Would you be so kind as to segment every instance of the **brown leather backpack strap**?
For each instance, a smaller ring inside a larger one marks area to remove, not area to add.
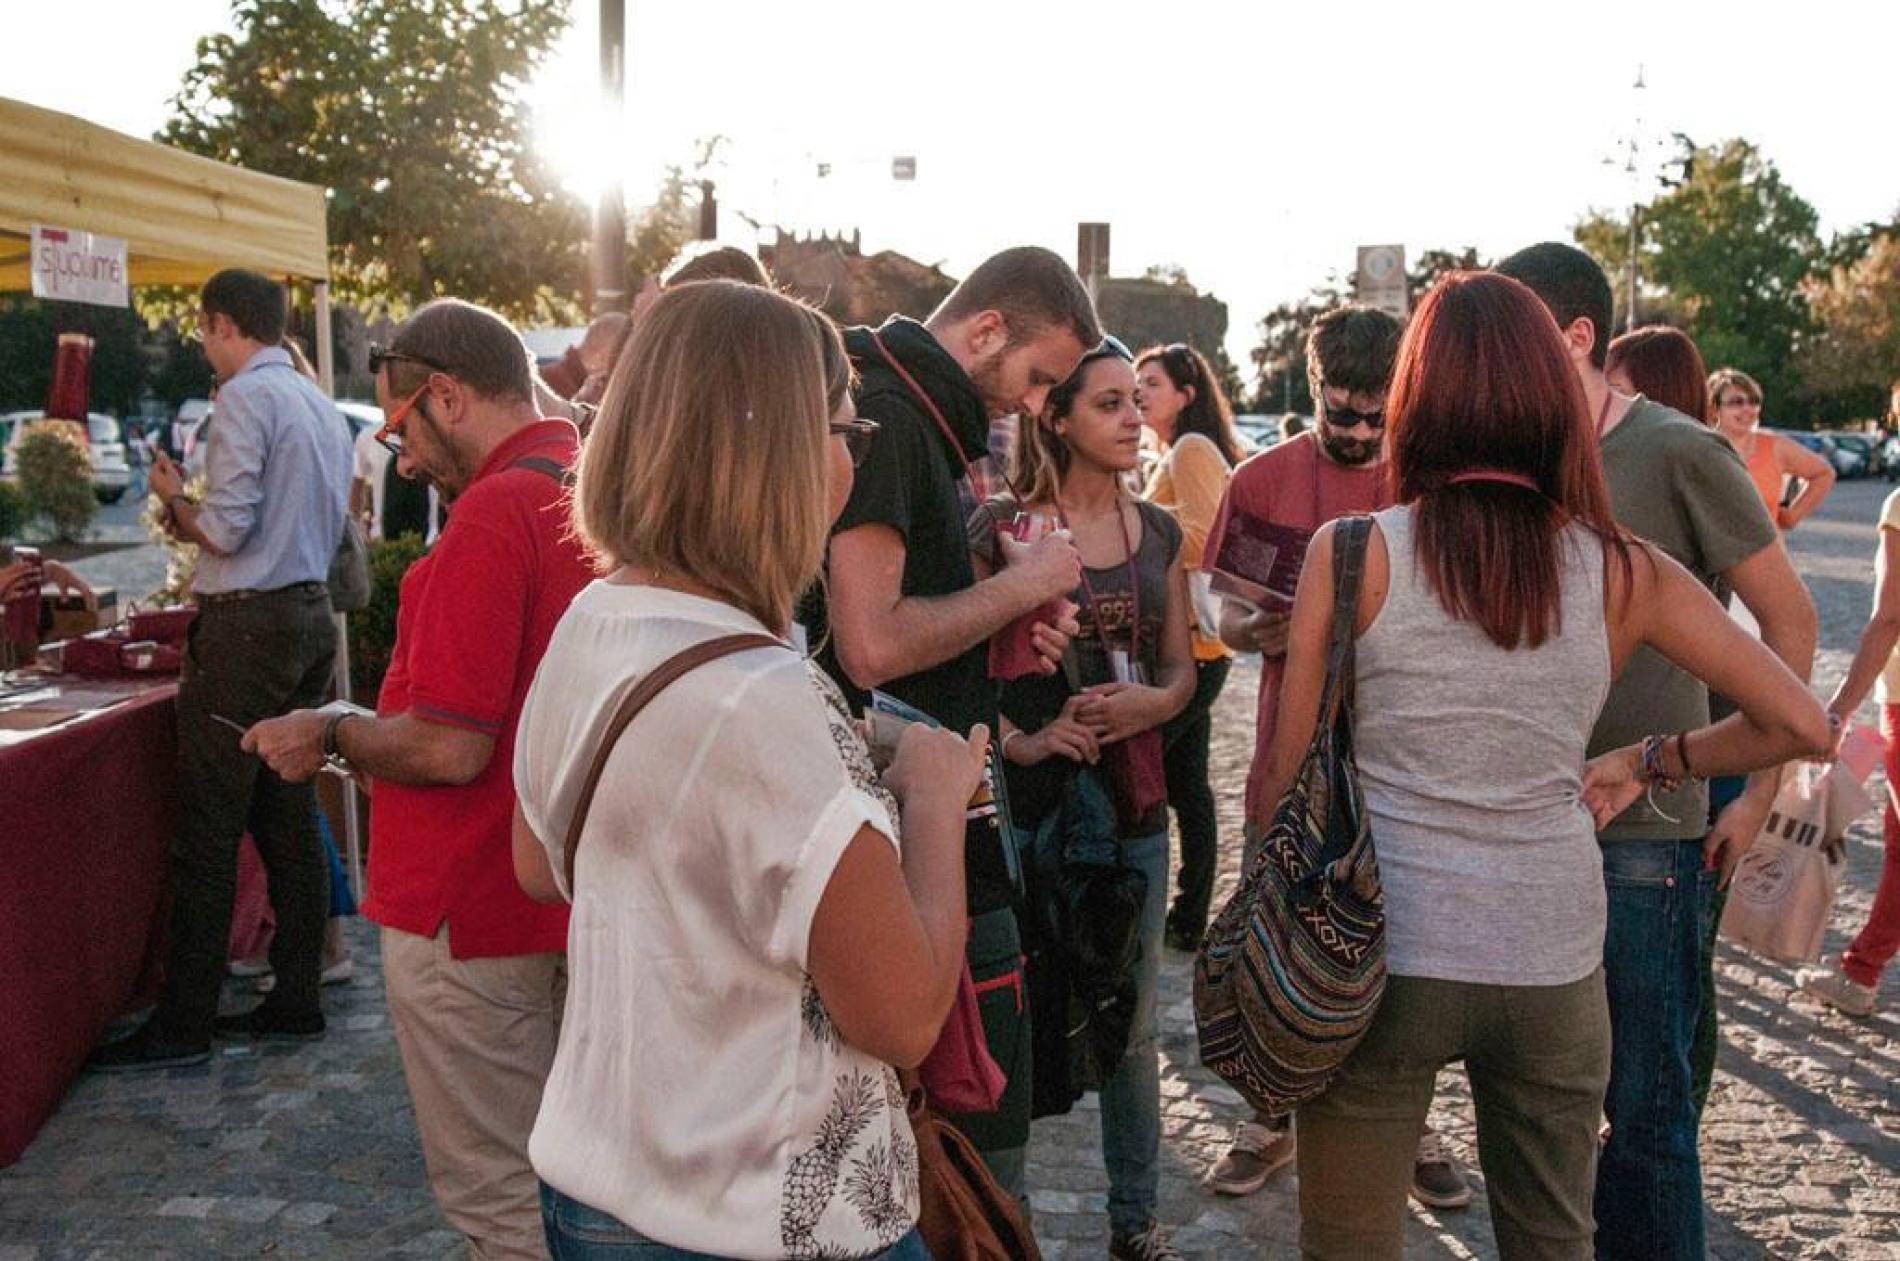
[[[716,637],[693,645],[667,659],[649,673],[623,698],[608,726],[590,764],[563,843],[563,864],[570,903],[573,897],[576,854],[589,809],[607,761],[625,728],[658,694],[685,673],[721,657],[755,648],[774,647],[790,649],[781,639],[755,632]]]

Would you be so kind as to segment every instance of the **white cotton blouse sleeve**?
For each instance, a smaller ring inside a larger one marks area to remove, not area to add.
[[[833,872],[850,842],[867,825],[895,846],[893,823],[886,806],[852,780],[837,731],[803,661],[787,651],[767,671],[753,674],[730,693],[707,733],[693,793],[680,803],[680,820],[694,832],[720,837],[730,869],[738,930],[761,956],[774,965],[805,969],[812,920]]]

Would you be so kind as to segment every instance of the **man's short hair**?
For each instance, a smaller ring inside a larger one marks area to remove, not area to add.
[[[1401,334],[1400,322],[1386,312],[1371,307],[1354,304],[1334,308],[1320,317],[1309,332],[1306,350],[1309,381],[1317,398],[1321,386],[1329,386],[1352,393],[1380,394],[1390,388]]]
[[[1566,329],[1579,318],[1591,319],[1595,332],[1589,360],[1595,368],[1604,368],[1612,332],[1614,304],[1611,286],[1600,265],[1585,252],[1563,242],[1545,242],[1522,249],[1497,264],[1494,270],[1529,287],[1550,311],[1560,329]]]
[[[288,317],[288,294],[283,285],[260,273],[244,269],[225,269],[213,275],[202,285],[199,301],[205,315],[218,314],[230,319],[243,337],[271,346],[279,345],[285,335]]]
[[[1041,247],[1025,246],[1005,250],[984,261],[956,286],[930,318],[931,325],[953,323],[993,309],[1001,314],[1008,329],[1010,346],[1038,337],[1051,328],[1066,328],[1084,348],[1097,346],[1103,336],[1090,295],[1075,271],[1057,254]]]
[[[444,372],[487,399],[531,402],[534,398],[534,363],[518,332],[495,311],[457,299],[443,298],[426,303],[399,327],[391,343],[389,351],[421,361],[398,358],[389,362],[391,392],[402,395],[418,387],[431,369]]]
[[[691,247],[677,259],[661,281],[663,288],[715,279],[726,279],[761,287],[771,287],[771,279],[760,260],[742,249],[728,245],[702,249],[696,252]]]

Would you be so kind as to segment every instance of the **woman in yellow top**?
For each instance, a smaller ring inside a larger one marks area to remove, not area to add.
[[[1823,502],[1833,487],[1837,474],[1827,459],[1785,436],[1760,431],[1762,392],[1755,379],[1735,368],[1722,368],[1710,375],[1708,389],[1714,408],[1715,426],[1742,458],[1769,512],[1781,530],[1790,530]],[[1785,508],[1781,506],[1784,479],[1790,477],[1804,483],[1800,492]]]
[[[1218,849],[1214,796],[1208,779],[1213,706],[1228,676],[1232,654],[1218,639],[1214,625],[1202,625],[1198,609],[1207,602],[1199,573],[1208,532],[1241,451],[1234,430],[1230,405],[1206,359],[1192,347],[1179,342],[1143,351],[1137,361],[1137,404],[1161,451],[1142,496],[1171,513],[1183,531],[1182,560],[1194,586],[1192,642],[1197,684],[1191,703],[1164,727],[1165,768],[1168,803],[1175,813],[1181,836],[1179,886],[1167,919],[1166,942],[1176,950],[1197,951],[1208,920]]]

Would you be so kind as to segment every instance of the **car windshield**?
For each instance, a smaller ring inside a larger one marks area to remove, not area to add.
[[[94,415],[88,418],[88,432],[90,441],[101,443],[112,443],[120,441],[120,430],[118,422],[110,417]]]

